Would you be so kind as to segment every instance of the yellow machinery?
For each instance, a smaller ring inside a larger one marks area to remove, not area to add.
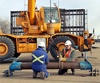
[[[81,36],[77,35],[74,35],[70,33],[66,32],[61,32],[61,17],[59,8],[55,7],[41,7],[40,10],[36,10],[38,9],[35,7],[36,0],[28,0],[28,11],[24,11],[20,12],[19,17],[16,17],[16,26],[21,26],[23,30],[23,35],[5,34],[2,33],[2,31],[0,31],[0,61],[2,62],[6,59],[12,57],[17,57],[22,53],[29,53],[33,51],[37,48],[38,44],[40,41],[44,41],[46,45],[47,49],[49,46],[49,39],[52,38],[54,43],[58,47],[60,51],[64,48],[64,44],[66,40],[71,40],[73,48],[76,46],[78,46],[79,51],[83,52],[86,51],[90,51],[91,47],[91,46],[94,42],[94,40],[90,37],[89,36],[89,32],[85,30]],[[50,52],[53,57],[53,58],[57,59],[57,53],[55,49],[51,46],[50,48]]]

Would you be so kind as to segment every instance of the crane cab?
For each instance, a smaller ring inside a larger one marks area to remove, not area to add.
[[[58,8],[56,7],[42,7],[40,10],[40,22],[42,26],[43,24],[43,28],[44,32],[48,33],[49,35],[48,31],[53,30],[50,32],[55,32],[52,34],[59,32],[60,32],[61,27],[61,23],[60,12]]]

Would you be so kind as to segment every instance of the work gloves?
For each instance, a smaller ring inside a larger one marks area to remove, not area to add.
[[[60,61],[65,62],[66,62],[67,58],[59,58]]]

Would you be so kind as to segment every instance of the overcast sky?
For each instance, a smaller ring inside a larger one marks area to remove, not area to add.
[[[88,12],[88,28],[91,33],[93,28],[94,28],[96,33],[96,35],[100,35],[100,0],[59,0],[59,6],[60,8],[71,9],[86,9]],[[10,21],[10,11],[14,11],[27,10],[27,6],[24,5],[27,5],[27,0],[0,0],[0,17],[4,18],[8,18]],[[36,5],[39,9],[41,6],[49,6],[50,2],[50,0],[41,0],[37,0]],[[58,0],[51,0],[52,2],[53,3],[57,3],[58,5]]]

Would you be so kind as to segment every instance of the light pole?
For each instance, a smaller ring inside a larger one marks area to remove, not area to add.
[[[51,0],[50,1],[50,9],[51,7]]]
[[[58,9],[59,7],[59,0],[58,1]]]

